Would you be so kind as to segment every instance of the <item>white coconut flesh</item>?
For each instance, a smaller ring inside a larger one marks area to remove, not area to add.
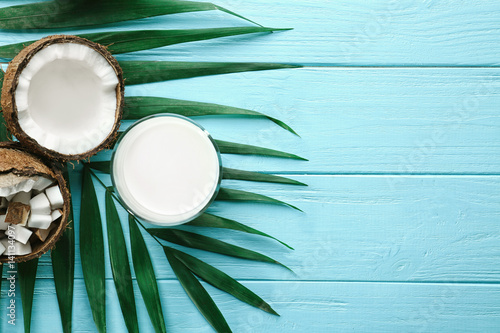
[[[11,255],[26,255],[32,252],[32,243],[44,242],[47,238],[51,230],[57,225],[53,223],[62,217],[61,210],[64,204],[63,196],[58,185],[51,179],[41,176],[18,176],[11,173],[0,175],[0,255],[6,256]],[[9,196],[4,196],[9,192]]]
[[[57,43],[46,47],[35,54],[20,74],[15,93],[15,101],[18,113],[18,119],[21,129],[29,136],[38,142],[41,146],[65,155],[80,154],[90,151],[101,144],[113,130],[117,106],[116,88],[119,82],[118,78],[113,68],[103,56],[88,46],[74,43]]]

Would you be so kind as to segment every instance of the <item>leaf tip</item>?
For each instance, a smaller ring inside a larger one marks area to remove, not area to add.
[[[261,308],[263,310],[266,312],[276,316],[280,317],[280,314],[274,310],[271,306],[268,305],[265,309]]]
[[[292,181],[291,185],[303,186],[307,186],[306,187],[310,185],[307,184],[293,179],[289,179]]]
[[[283,267],[289,271],[295,274],[295,273],[292,269],[285,265],[277,261],[275,261],[273,262]]]
[[[293,30],[293,28],[273,28],[269,27],[265,29],[269,29],[269,30],[272,34],[273,32],[286,31]]]
[[[304,211],[297,207],[293,205],[287,203],[286,205],[290,207],[303,213],[304,213]]]

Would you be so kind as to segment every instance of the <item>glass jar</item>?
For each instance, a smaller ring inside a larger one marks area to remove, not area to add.
[[[215,198],[218,192],[222,176],[222,164],[219,150],[215,142],[207,131],[197,123],[186,117],[178,115],[165,113],[147,117],[136,122],[124,132],[116,144],[112,158],[111,179],[118,195],[129,212],[145,221],[162,226],[171,226],[188,222],[202,214]]]

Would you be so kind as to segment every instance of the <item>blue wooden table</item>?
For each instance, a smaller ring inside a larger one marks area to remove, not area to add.
[[[500,5],[498,1],[404,0],[293,0],[213,0],[218,4],[271,27],[294,27],[292,31],[253,35],[177,45],[123,56],[119,59],[153,59],[188,61],[250,61],[301,64],[304,68],[215,76],[130,87],[128,95],[152,95],[229,105],[260,111],[285,121],[302,136],[298,138],[266,120],[227,118],[198,118],[199,122],[218,139],[265,146],[306,156],[309,162],[259,157],[223,156],[224,166],[284,175],[309,184],[305,187],[226,181],[226,186],[268,195],[302,208],[303,213],[285,207],[253,204],[215,203],[211,211],[247,224],[277,237],[296,248],[293,252],[270,240],[236,233],[209,231],[204,233],[263,252],[292,268],[295,274],[277,266],[189,251],[228,273],[265,298],[282,316],[268,315],[207,286],[234,332],[494,332],[500,331]],[[148,241],[158,280],[168,332],[209,332],[213,331],[187,298],[157,243]],[[32,332],[62,332],[49,256],[41,259],[35,290]],[[114,26],[115,30],[236,26],[247,24],[219,11],[146,19]],[[80,264],[77,258],[74,303],[74,332],[95,332]],[[107,263],[107,304],[109,333],[126,331]],[[141,331],[153,332],[138,289],[136,293]],[[78,173],[72,179],[77,235],[80,192]],[[0,33],[0,44],[24,41],[29,35]],[[22,332],[21,321],[13,331],[2,314],[0,326],[6,332]],[[26,1],[0,1],[1,6]],[[7,305],[3,296],[2,313]]]

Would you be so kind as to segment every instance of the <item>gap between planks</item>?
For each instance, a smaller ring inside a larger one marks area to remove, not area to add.
[[[283,280],[261,279],[256,280],[252,279],[237,279],[238,282],[263,283],[299,283],[303,284],[320,283],[340,283],[363,284],[392,284],[396,285],[401,284],[409,284],[442,285],[447,284],[456,285],[500,285],[500,281],[445,281],[447,280],[439,281],[440,280],[432,281],[391,281],[357,280]],[[161,278],[156,281],[179,281],[175,278]],[[52,280],[54,278],[42,277],[36,279],[37,281],[42,280]],[[85,280],[81,277],[77,277],[73,280]],[[113,281],[113,278],[107,277],[106,281]],[[136,281],[136,277],[132,277],[132,281]]]
[[[474,65],[470,64],[458,65],[445,65],[441,64],[437,65],[429,64],[418,65],[410,64],[396,64],[374,65],[350,65],[348,64],[344,65],[332,63],[295,63],[279,62],[279,63],[288,65],[297,66],[302,66],[302,68],[318,68],[341,69],[449,69],[479,69],[500,68],[500,64],[496,65]],[[10,62],[1,61],[0,65],[7,66]]]
[[[500,173],[469,173],[454,173],[453,172],[447,173],[436,172],[408,173],[386,172],[312,172],[290,171],[258,171],[257,173],[269,174],[281,176],[344,176],[367,177],[438,177],[499,177]]]

